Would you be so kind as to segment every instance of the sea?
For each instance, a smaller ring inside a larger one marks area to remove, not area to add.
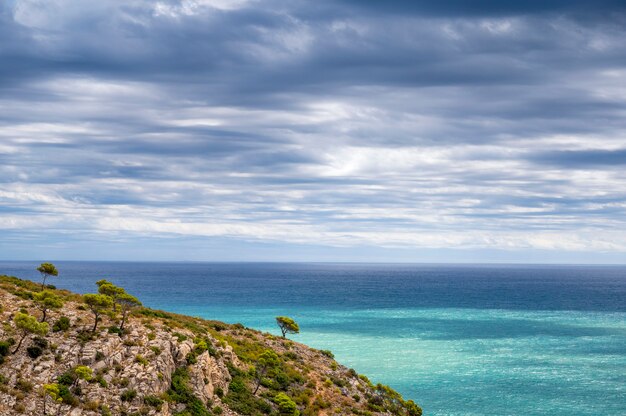
[[[425,415],[626,416],[626,266],[542,265],[496,265],[269,263],[58,262],[59,276],[48,283],[82,293],[96,292],[96,280],[107,279],[139,297],[146,306],[178,313],[235,323],[277,334],[274,317],[287,314],[299,323],[302,333],[290,337],[315,348],[332,350],[339,362],[368,376],[373,382],[387,384],[421,405]],[[40,281],[34,262],[0,262],[0,273]]]

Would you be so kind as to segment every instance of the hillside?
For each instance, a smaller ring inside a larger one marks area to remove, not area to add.
[[[421,415],[421,409],[411,401],[406,401],[396,392],[386,386],[374,385],[364,376],[337,363],[329,351],[320,351],[286,339],[244,327],[138,307],[132,310],[121,330],[121,310],[105,303],[95,332],[95,317],[80,295],[48,286],[44,295],[40,284],[0,275],[0,314],[3,324],[0,330],[0,415],[179,415],[192,416],[227,415]],[[40,305],[46,305],[45,318],[48,325],[38,323],[45,313]]]

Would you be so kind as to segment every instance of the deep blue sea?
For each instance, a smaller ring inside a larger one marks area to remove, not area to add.
[[[626,266],[406,265],[374,264],[304,264],[56,262],[61,275],[49,281],[57,286],[84,293],[96,291],[95,281],[104,277],[124,287],[150,307],[244,325],[275,333],[274,320],[275,315],[290,315],[300,323],[301,333],[292,338],[318,348],[332,350],[339,362],[368,375],[373,381],[388,384],[423,406],[426,415],[512,415],[593,416],[626,415]],[[0,273],[38,280],[37,262],[0,262]]]

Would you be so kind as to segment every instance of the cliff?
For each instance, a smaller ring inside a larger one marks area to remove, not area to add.
[[[290,340],[244,327],[143,308],[135,308],[124,325],[124,331],[120,331],[120,310],[103,312],[96,330],[92,332],[95,316],[85,305],[81,296],[64,290],[46,289],[63,300],[63,306],[46,311],[47,328],[24,330],[25,314],[42,319],[41,302],[34,302],[42,285],[12,277],[0,276],[0,316],[3,323],[0,332],[0,415],[131,415],[352,415],[421,415],[421,409],[386,386],[374,385],[365,377],[337,363],[330,352],[316,350]]]

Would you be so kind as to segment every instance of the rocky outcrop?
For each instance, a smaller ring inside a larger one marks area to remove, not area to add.
[[[122,335],[117,327],[120,318],[112,311],[106,313],[95,332],[90,332],[95,318],[84,306],[79,295],[64,291],[54,291],[66,301],[60,310],[47,311],[48,322],[52,324],[62,317],[68,318],[70,324],[63,328],[52,329],[43,337],[27,336],[17,353],[0,355],[0,416],[31,415],[53,414],[74,416],[131,415],[158,415],[169,416],[187,410],[189,415],[289,414],[293,416],[358,414],[419,416],[422,411],[411,402],[405,402],[397,393],[385,386],[374,386],[363,376],[335,362],[330,352],[316,350],[273,335],[233,325],[144,309],[139,310],[127,319],[125,331]],[[0,343],[11,344],[9,350],[13,350],[21,335],[13,319],[19,312],[41,317],[31,298],[40,290],[40,285],[0,275]],[[259,356],[265,351],[274,351],[278,361],[272,370],[264,370],[261,379],[255,371]],[[45,394],[45,385],[56,385],[62,397],[55,402],[52,394]],[[80,369],[92,375],[76,377]]]

